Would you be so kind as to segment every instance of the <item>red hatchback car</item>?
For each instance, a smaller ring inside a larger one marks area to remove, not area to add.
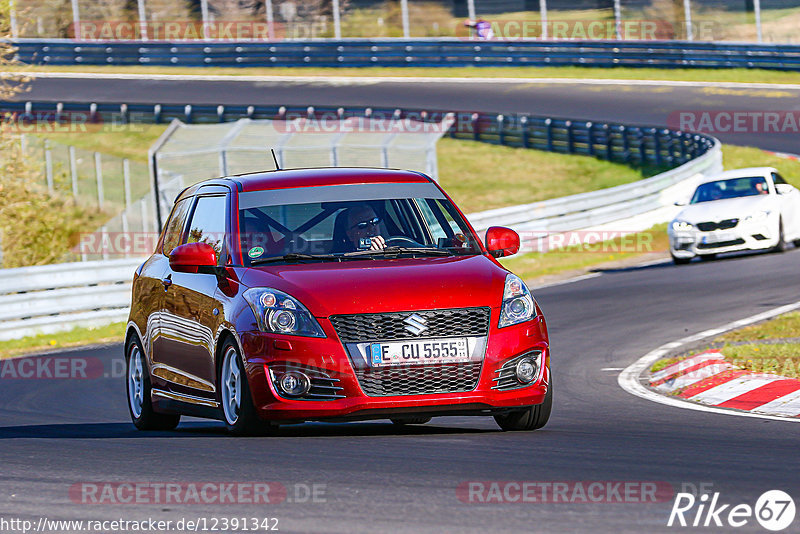
[[[504,430],[531,430],[545,426],[551,412],[552,388],[548,335],[543,313],[522,280],[496,261],[519,250],[519,236],[509,228],[489,228],[484,245],[447,194],[430,177],[411,171],[353,168],[274,171],[209,180],[187,188],[177,199],[153,255],[136,270],[125,346],[128,402],[132,420],[139,429],[172,429],[183,415],[221,419],[234,434],[252,433],[285,424],[316,420],[390,419],[397,424],[425,423],[435,415],[491,415]]]

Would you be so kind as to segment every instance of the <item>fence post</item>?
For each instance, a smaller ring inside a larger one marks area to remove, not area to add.
[[[335,39],[339,40],[342,38],[341,34],[341,30],[340,9],[339,0],[333,0],[332,3],[333,18],[334,28],[334,33]]]
[[[27,154],[27,135],[23,133],[23,134],[20,135],[20,150],[23,157]]]
[[[548,117],[545,121],[546,131],[546,146],[548,152],[552,152],[554,147],[553,142],[552,119]]]
[[[69,146],[69,159],[73,198],[77,201],[78,193],[78,183],[77,164],[75,148],[74,146]]]
[[[130,161],[126,157],[123,161],[123,180],[125,200],[125,205],[126,209],[130,207],[131,203],[130,175]]]
[[[541,37],[542,40],[548,40],[548,31],[547,22],[548,18],[547,13],[547,5],[546,0],[539,0],[540,10],[540,18],[542,30]]]
[[[572,154],[575,152],[574,147],[574,138],[573,125],[572,121],[567,120],[565,124],[566,124],[567,141],[567,153]]]
[[[16,14],[15,4],[14,0],[9,0],[9,19],[12,39],[18,39],[19,35],[17,19]]]
[[[268,37],[271,42],[275,39],[274,28],[274,20],[273,7],[272,0],[265,0],[266,21],[268,25]]]
[[[622,40],[621,23],[622,21],[620,0],[614,0],[614,6],[615,28],[615,35],[617,40]]]
[[[595,156],[594,138],[593,134],[594,124],[590,121],[586,123],[587,135],[587,142],[588,154],[591,156]]]
[[[74,34],[73,37],[77,38],[79,37],[80,19],[78,0],[71,0],[72,9]]]
[[[626,126],[620,125],[619,130],[620,128],[620,134],[622,138],[623,144],[623,162],[630,162],[630,143],[628,135],[628,130]]]
[[[104,204],[104,195],[103,184],[102,165],[101,154],[98,152],[94,152],[95,173],[97,186],[98,204],[99,208],[102,209]]]
[[[605,154],[608,161],[613,161],[613,155],[614,157],[613,148],[613,137],[610,126],[607,124],[603,124],[603,131],[605,142],[606,150]]]
[[[53,169],[52,154],[50,148],[50,144],[49,140],[45,140],[44,144],[45,152],[45,156],[46,178],[48,191],[52,194],[54,191],[54,184]]]
[[[757,35],[757,42],[762,44],[763,40],[762,32],[761,15],[761,11],[760,0],[754,0],[753,5],[754,9],[756,29]]]
[[[522,144],[523,148],[529,148],[530,145],[529,140],[529,130],[528,119],[525,115],[520,118],[520,124],[522,140]]]
[[[500,145],[505,145],[504,124],[504,115],[500,114],[497,118],[498,140]]]
[[[691,14],[691,0],[684,0],[684,11],[686,31],[686,39],[689,41],[693,41],[692,15]]]
[[[637,135],[639,142],[638,148],[640,161],[642,165],[646,164],[647,160],[646,147],[646,137],[645,132],[642,128],[637,128]]]
[[[410,24],[409,19],[408,4],[408,0],[401,0],[402,23],[403,29],[403,34],[406,39],[410,38]]]

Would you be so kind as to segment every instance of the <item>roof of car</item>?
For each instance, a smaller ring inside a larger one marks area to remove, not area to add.
[[[301,187],[371,183],[424,183],[432,180],[420,172],[391,169],[337,167],[335,168],[315,168],[282,170],[242,174],[227,178],[237,183],[240,191],[246,192],[253,191]]]
[[[773,167],[752,167],[750,168],[734,169],[718,174],[710,176],[704,179],[703,183],[711,182],[721,180],[749,177],[767,176],[772,172],[778,172]]]

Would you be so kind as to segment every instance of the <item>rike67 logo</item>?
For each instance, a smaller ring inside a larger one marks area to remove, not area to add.
[[[690,493],[678,493],[675,498],[667,526],[694,527],[725,526],[737,528],[750,524],[753,519],[764,528],[771,531],[781,531],[789,527],[794,520],[796,512],[795,503],[790,495],[780,490],[770,490],[761,495],[757,500],[754,506],[744,503],[737,504],[723,503],[720,498],[720,493],[716,492],[711,495],[704,493],[698,497]]]

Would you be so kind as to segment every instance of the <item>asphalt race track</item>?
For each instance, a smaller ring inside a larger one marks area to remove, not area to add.
[[[592,481],[667,482],[675,492],[693,486],[720,493],[721,503],[754,505],[761,493],[778,488],[800,498],[799,424],[681,410],[634,397],[617,386],[618,370],[666,342],[800,300],[800,251],[736,257],[678,267],[667,263],[604,273],[598,277],[533,291],[547,315],[552,337],[555,401],[552,419],[544,429],[530,433],[502,433],[490,418],[441,418],[423,426],[397,430],[388,422],[288,426],[276,437],[228,438],[219,423],[188,419],[175,432],[145,433],[135,431],[128,418],[121,367],[122,346],[111,346],[63,354],[101,360],[109,376],[79,380],[0,380],[0,516],[33,519],[171,519],[209,517],[278,517],[281,532],[517,532],[664,532],[696,529],[667,528],[673,498],[654,503],[465,503],[457,498],[456,488],[468,481],[587,482]],[[799,101],[763,95],[704,95],[700,89],[549,86],[502,87],[376,84],[320,87],[241,83],[233,91],[212,83],[74,81],[39,79],[26,98],[104,101],[374,105],[518,111],[659,125],[671,109],[788,109]],[[157,504],[82,504],[71,500],[70,488],[83,482],[207,482],[279,482],[290,492],[288,501],[272,505]],[[739,143],[792,152],[795,137],[745,136]],[[324,494],[314,502],[303,502],[304,487],[324,484]],[[764,532],[753,518],[739,532]]]

